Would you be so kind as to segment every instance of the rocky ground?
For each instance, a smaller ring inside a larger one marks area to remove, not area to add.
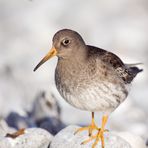
[[[50,148],[48,147],[55,148],[66,148],[64,147],[73,148],[84,148],[82,147],[89,148],[93,144],[94,140],[84,145],[81,144],[83,141],[89,138],[87,130],[83,132],[75,134],[74,133],[80,126],[68,126],[62,122],[61,117],[61,108],[55,97],[51,94],[49,97],[45,92],[40,92],[34,102],[31,110],[27,112],[27,110],[25,117],[16,112],[12,112],[4,119],[0,119],[0,148]],[[105,133],[105,144],[106,148],[146,148],[146,142],[140,137],[128,132],[114,132],[110,131]],[[101,143],[99,142],[97,147],[101,148]],[[95,130],[94,132],[93,134],[95,134]]]
[[[18,131],[16,131],[16,129],[8,127],[7,123],[3,120],[1,120],[0,123],[0,148],[66,148],[64,147],[71,148],[90,148],[95,140],[93,140],[85,145],[81,143],[89,138],[89,137],[87,132],[82,132],[74,135],[75,131],[80,127],[76,126],[69,126],[60,131],[54,136],[48,131],[41,128],[28,128],[19,130],[19,134],[18,136]],[[134,134],[128,133],[120,133],[110,132],[110,131],[105,134],[105,147],[108,148],[146,148],[146,147],[145,143],[141,137],[133,135]],[[100,141],[97,145],[98,148],[102,147]]]

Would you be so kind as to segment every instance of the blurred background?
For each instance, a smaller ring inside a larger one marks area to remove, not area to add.
[[[144,69],[144,72],[139,74],[135,79],[129,96],[125,102],[117,109],[112,113],[108,125],[109,129],[116,131],[128,131],[141,136],[146,140],[148,137],[148,80],[148,0],[95,0],[91,1],[87,0],[53,0],[0,0],[0,117],[6,119],[12,112],[18,114],[23,117],[32,110],[33,106],[37,99],[43,91],[49,96],[56,98],[60,109],[60,120],[65,124],[88,124],[91,119],[91,115],[89,112],[81,111],[72,107],[62,99],[56,89],[54,81],[54,71],[56,66],[57,58],[52,59],[42,66],[39,70],[34,73],[33,69],[50,48],[52,44],[52,37],[59,29],[68,28],[78,31],[83,37],[87,44],[94,45],[106,49],[115,53],[123,60],[127,63],[141,62],[145,64],[138,66]],[[99,123],[101,118],[96,112],[96,119]],[[52,113],[49,109],[46,113]],[[41,95],[42,98],[45,95]]]

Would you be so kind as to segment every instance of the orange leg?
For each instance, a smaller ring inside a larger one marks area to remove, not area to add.
[[[104,137],[104,132],[109,131],[105,129],[105,126],[107,122],[108,118],[108,116],[103,116],[102,121],[102,123],[101,127],[98,132],[95,136],[92,136],[88,139],[81,143],[84,144],[85,144],[95,139],[95,141],[93,145],[92,144],[92,148],[95,148],[99,141],[100,140],[101,140],[102,148],[105,148]]]
[[[75,133],[76,134],[83,131],[88,130],[89,134],[89,136],[93,136],[92,135],[93,130],[99,130],[99,129],[95,123],[94,116],[94,112],[92,112],[92,120],[91,125],[84,127],[78,129]]]

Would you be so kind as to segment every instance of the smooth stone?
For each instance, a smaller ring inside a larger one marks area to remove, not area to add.
[[[2,138],[1,136],[0,143],[0,148],[48,148],[49,145],[52,139],[52,135],[48,132],[45,130],[38,128],[30,128],[25,130],[25,134],[21,135],[14,139],[9,137],[4,137]]]
[[[74,133],[79,127],[74,125],[71,125],[67,127],[59,132],[53,139],[51,143],[50,148],[82,148],[90,148],[92,145],[94,141],[94,140],[84,145],[80,144],[84,141],[89,138],[88,136],[88,132],[84,131],[84,132],[77,133],[75,136]],[[114,133],[112,132],[107,132],[105,135],[105,148],[132,148],[130,144],[125,140]],[[99,142],[97,146],[99,146],[96,148],[102,148],[101,146],[101,142]]]
[[[12,148],[12,146],[8,139],[4,137],[0,136],[0,148]]]
[[[141,137],[131,133],[127,132],[120,132],[116,134],[121,137],[127,141],[128,142],[129,142],[132,147],[133,148],[146,148],[146,141],[145,143],[144,139],[141,138]]]

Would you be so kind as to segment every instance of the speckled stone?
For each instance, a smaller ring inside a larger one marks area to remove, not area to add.
[[[25,134],[21,135],[18,137],[14,139],[10,138],[2,137],[0,137],[1,138],[0,141],[0,148],[47,148],[49,145],[52,139],[52,135],[48,132],[45,130],[38,128],[30,128],[25,130]]]
[[[50,148],[90,148],[92,145],[93,141],[90,142],[84,145],[80,145],[82,144],[80,143],[89,138],[87,132],[82,132],[75,135],[74,136],[74,132],[80,127],[76,126],[68,126],[60,132],[53,138]],[[118,136],[111,132],[109,132],[105,134],[105,148],[132,148],[130,144],[122,138]],[[101,144],[99,141],[97,148],[101,148]]]

